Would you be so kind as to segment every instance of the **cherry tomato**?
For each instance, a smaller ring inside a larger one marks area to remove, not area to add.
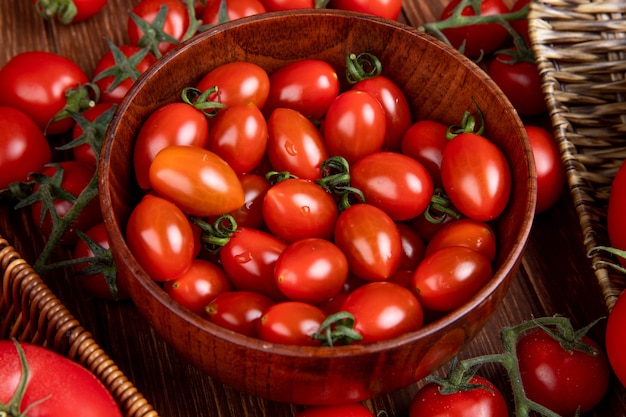
[[[324,406],[313,406],[305,409],[297,413],[295,417],[374,417],[367,407],[359,403],[355,403],[351,404],[330,405]]]
[[[290,300],[301,301],[316,304],[327,301],[341,291],[347,279],[348,273],[348,265],[346,257],[338,247],[328,240],[316,238],[300,239],[291,244],[282,252],[277,261],[274,270],[274,277],[279,288]]]
[[[622,384],[626,387],[626,355],[623,354],[626,350],[626,332],[623,331],[626,327],[626,297],[626,293],[622,293],[616,302],[608,317],[605,337],[606,351],[611,366],[614,372]]]
[[[444,247],[453,246],[462,246],[467,247],[483,254],[491,263],[495,258],[497,248],[496,241],[496,235],[490,226],[484,222],[471,219],[461,219],[449,223],[436,233],[427,245],[425,252],[425,257]]]
[[[269,135],[267,151],[268,158],[273,168],[278,171],[287,171],[299,178],[313,180],[319,179],[322,175],[321,164],[330,157],[322,135],[315,125],[307,118],[296,110],[284,108],[277,108],[271,114],[268,120],[268,127]]]
[[[315,0],[261,0],[268,12],[269,11],[291,10],[296,9],[311,9],[315,8]]]
[[[258,322],[264,311],[274,304],[273,300],[261,294],[250,291],[227,291],[219,294],[206,306],[204,316],[213,323],[225,328],[250,337],[257,337],[257,330]]]
[[[66,416],[77,415],[95,417],[122,417],[122,413],[108,389],[89,371],[77,363],[51,350],[32,344],[20,342],[19,346],[24,353],[28,374],[27,385],[22,400],[19,404],[20,415],[39,416]],[[7,405],[16,393],[20,379],[24,377],[22,371],[22,364],[15,341],[0,340],[0,403]]]
[[[16,108],[30,117],[39,127],[43,131],[52,135],[66,132],[73,127],[74,121],[70,116],[51,123],[52,118],[66,106],[66,91],[87,84],[89,79],[81,68],[71,60],[61,55],[43,51],[31,51],[19,54],[11,58],[0,70],[0,105]]]
[[[154,158],[149,169],[149,177],[152,188],[160,195],[175,203],[186,213],[198,216],[214,216],[223,214],[241,207],[245,200],[243,189],[237,175],[225,161],[214,153],[198,147],[174,145],[164,148]]]
[[[178,277],[188,270],[192,263],[195,250],[195,243],[194,234],[189,221],[178,207],[169,201],[148,193],[132,211],[126,228],[126,241],[131,252],[149,276],[156,281],[167,281]]]
[[[471,133],[462,133],[451,140],[444,150],[441,167],[442,182],[445,190],[453,205],[462,213],[468,217],[484,221],[492,220],[501,214],[508,203],[511,190],[511,172],[507,159],[497,146],[484,137]]]
[[[396,226],[400,234],[402,245],[402,258],[398,269],[409,270],[414,270],[422,259],[423,259],[425,251],[425,243],[416,231],[412,227],[405,223],[400,222],[396,222]]]
[[[49,19],[53,18],[64,24],[76,23],[86,20],[100,12],[109,0],[72,0],[68,1],[58,0],[32,0],[36,8],[43,17]]]
[[[201,16],[202,22],[206,25],[214,25],[228,21],[232,21],[243,17],[257,15],[268,11],[260,0],[207,0],[207,3]],[[220,14],[220,9],[222,2],[225,2],[226,8],[227,19],[222,20]]]
[[[337,73],[333,67],[325,61],[316,59],[301,59],[280,68],[270,75],[270,87],[268,99],[264,111],[267,117],[277,108],[286,108],[296,110],[310,120],[321,120],[331,104],[339,94],[340,87]]]
[[[115,110],[115,104],[110,102],[101,102],[83,112],[82,116],[88,123],[86,130],[77,122],[72,130],[72,140],[85,142],[72,148],[74,159],[97,167],[98,161],[94,149],[94,145],[99,153],[105,134],[111,119]]]
[[[498,389],[488,380],[475,374],[468,383],[480,385],[479,387],[447,394],[442,393],[438,384],[434,382],[428,383],[421,388],[413,398],[410,405],[409,417],[501,417],[509,417],[506,401]]]
[[[542,329],[537,329],[523,336],[517,343],[517,354],[522,383],[527,397],[564,417],[569,417],[574,415],[579,406],[581,414],[590,411],[603,397],[609,382],[609,366],[605,355],[596,343],[587,336],[583,337],[582,341],[596,349],[597,354],[593,355],[577,350],[566,350],[557,340]]]
[[[134,7],[129,17],[127,24],[127,31],[130,44],[142,47],[149,47],[151,51],[157,58],[166,52],[172,49],[183,40],[189,26],[189,15],[185,4],[179,0],[141,0]],[[152,26],[157,16],[161,10],[166,11],[162,25]],[[143,24],[151,25],[151,29],[145,31],[134,19],[143,20]],[[163,40],[166,35],[169,39]]]
[[[270,186],[269,182],[264,178],[255,174],[242,174],[238,176],[244,192],[245,200],[244,204],[236,210],[228,212],[234,219],[238,227],[260,228],[264,225],[263,212],[263,201]]]
[[[269,77],[266,71],[256,64],[247,62],[231,62],[217,67],[206,74],[197,85],[197,89],[204,91],[211,88],[218,87],[218,92],[210,96],[214,101],[218,101],[228,107],[238,104],[246,104],[251,101],[254,104],[261,110],[267,101],[269,90]]]
[[[622,163],[617,172],[613,180],[609,197],[607,212],[607,227],[609,239],[612,247],[626,251],[626,216],[623,214],[626,213],[626,164]],[[622,258],[618,258],[619,262],[626,267],[626,259]]]
[[[441,187],[442,185],[440,169],[443,152],[448,143],[446,135],[448,127],[438,122],[429,120],[420,120],[410,126],[405,132],[402,138],[401,145],[401,152],[406,155],[412,157],[423,165],[431,176],[434,186]]]
[[[292,178],[278,182],[268,190],[263,201],[263,211],[265,223],[271,232],[286,242],[293,242],[300,239],[315,237],[329,240],[333,235],[335,225],[338,215],[338,209],[335,201],[332,196],[316,183],[308,180]]]
[[[377,152],[365,156],[358,160],[351,168],[351,185],[362,191],[367,202],[383,210],[394,220],[407,220],[415,217],[424,212],[430,203],[433,192],[433,185],[432,180],[426,169],[418,161],[400,153],[390,152]]]
[[[509,22],[514,29],[521,35],[522,35],[527,45],[532,45],[529,35],[528,28],[528,20],[527,15],[526,17],[518,20],[513,20]],[[516,12],[521,10],[530,3],[530,0],[517,0],[511,8],[511,12]]]
[[[402,6],[402,0],[330,0],[329,6],[333,8],[369,14],[394,20],[397,20],[400,14]]]
[[[423,323],[423,312],[420,303],[411,291],[397,283],[389,282],[371,282],[355,289],[343,302],[341,310],[351,313],[354,317],[354,329],[363,337],[359,343],[370,343],[383,340],[387,340],[419,329]]]
[[[402,243],[400,234],[394,222],[384,211],[370,204],[363,203],[350,206],[340,214],[335,225],[334,236],[335,243],[344,253],[347,257],[350,271],[359,278],[369,281],[382,281],[388,279],[398,268],[402,259]]]
[[[40,128],[29,116],[19,110],[13,108],[0,106],[0,190],[7,188],[10,183],[18,181],[27,181],[29,174],[33,172],[39,172],[43,170],[45,165],[51,161],[51,150],[46,138]]]
[[[543,128],[536,126],[526,125],[525,127],[533,153],[535,163],[537,179],[537,201],[535,211],[537,213],[542,212],[553,206],[560,197],[565,183],[565,170],[561,158],[561,154],[556,140],[552,134]]]
[[[380,151],[384,143],[386,128],[386,117],[384,109],[378,100],[372,95],[366,92],[355,90],[350,90],[341,94],[333,101],[328,110],[323,126],[323,133],[330,155],[334,156],[338,155],[343,157],[351,164],[368,154]]]
[[[440,312],[449,312],[459,307],[470,300],[492,278],[492,269],[489,260],[482,254],[470,248],[461,246],[449,246],[441,249],[424,258],[415,271],[413,278],[413,286],[418,294],[418,298],[424,307],[430,310]]]
[[[319,329],[326,317],[323,311],[316,307],[307,303],[295,301],[288,301],[275,304],[266,309],[258,322],[257,329],[257,333],[260,339],[267,342],[291,345],[308,346],[318,346],[322,343],[312,337]]]

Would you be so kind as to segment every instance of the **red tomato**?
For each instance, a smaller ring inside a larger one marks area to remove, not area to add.
[[[518,20],[508,21],[515,30],[517,32],[522,35],[528,46],[532,44],[529,36],[528,27],[528,19],[526,14],[526,17]],[[530,0],[517,0],[513,5],[510,12],[516,12],[521,10],[530,3]]]
[[[496,235],[490,226],[484,222],[471,219],[458,219],[460,220],[450,222],[435,234],[426,247],[425,256],[428,256],[433,253],[442,248],[452,246],[462,246],[467,247],[481,253],[492,263],[495,258],[497,248],[496,241]]]
[[[311,180],[316,180],[322,177],[321,164],[329,158],[329,154],[322,136],[317,127],[307,118],[296,110],[284,108],[277,108],[271,114],[268,120],[268,127],[269,135],[267,151],[267,155],[271,165],[276,171],[287,171],[299,178]]]
[[[442,185],[440,169],[443,152],[449,141],[446,136],[448,127],[438,122],[427,120],[422,120],[415,123],[408,128],[402,137],[401,148],[402,153],[413,158],[422,164],[429,173],[433,181],[434,186],[441,187]]]
[[[166,52],[172,49],[183,40],[189,26],[189,14],[183,1],[177,0],[141,0],[134,7],[129,17],[127,24],[127,31],[129,40],[131,44],[141,47],[148,47],[153,54],[158,58]],[[155,27],[154,21],[161,10],[165,11],[165,17],[162,24]]]
[[[228,329],[245,335],[251,337],[257,337],[257,330],[258,322],[264,311],[274,304],[273,300],[261,294],[250,291],[227,291],[217,295],[205,308],[204,316],[213,323]]]
[[[41,15],[45,18],[49,19],[53,18],[64,24],[76,23],[86,20],[101,11],[109,0],[81,0],[61,1],[39,0],[32,0]]]
[[[488,380],[480,376],[474,375],[468,383],[482,386],[477,388],[460,391],[450,394],[441,393],[439,384],[432,382],[428,383],[421,388],[413,398],[410,405],[409,417],[486,417],[509,417],[506,401],[499,390]]]
[[[236,289],[243,291],[253,291],[264,295],[274,300],[284,300],[284,296],[278,288],[274,279],[274,267],[279,256],[288,245],[269,233],[260,230],[242,227],[237,229],[226,245],[221,248],[219,252],[221,263],[231,282]]]
[[[402,243],[400,234],[394,222],[384,211],[370,204],[355,204],[342,212],[337,219],[334,232],[334,239],[336,244],[344,253],[347,257],[350,271],[359,278],[369,281],[382,281],[388,279],[398,268],[402,259]]]
[[[49,166],[42,171],[43,175],[50,178],[58,178],[59,182],[53,181],[74,197],[78,197],[92,180],[95,173],[95,167],[82,162],[68,160]],[[73,244],[78,240],[75,230],[86,231],[93,226],[102,221],[102,216],[99,201],[96,196],[81,210],[79,215],[72,223],[61,239],[62,243]],[[35,202],[31,207],[31,215],[35,222],[40,225],[44,236],[50,236],[53,229],[51,213],[42,209],[42,202]],[[58,217],[65,217],[74,206],[74,202],[60,197],[54,200],[54,208]],[[38,183],[33,190],[36,191],[40,188]]]
[[[374,417],[367,407],[359,403],[352,404],[331,405],[323,406],[313,406],[305,409],[297,413],[294,417]]]
[[[133,158],[133,164],[137,182],[141,188],[148,190],[151,186],[149,180],[149,168],[157,153],[168,146],[179,145],[194,146],[205,149],[208,143],[209,131],[206,116],[200,111],[185,103],[176,102],[162,106],[151,114],[141,127],[134,145]]]
[[[356,90],[350,90],[341,94],[333,101],[328,110],[323,126],[323,133],[330,155],[334,156],[338,155],[344,157],[349,163],[353,163],[365,155],[380,151],[384,143],[386,128],[386,118],[385,111],[379,101],[371,94]]]
[[[311,9],[315,8],[315,0],[261,0],[268,12],[269,11],[291,10],[296,9]]]
[[[536,170],[537,180],[537,201],[535,211],[537,213],[542,212],[553,206],[560,197],[565,183],[565,170],[561,158],[561,154],[556,140],[552,134],[544,129],[537,126],[526,125],[525,127],[530,143],[533,152]]]
[[[194,234],[190,223],[181,210],[172,203],[162,198],[148,194],[134,208],[130,216],[126,229],[126,241],[131,252],[149,276],[156,281],[167,281],[176,278],[184,273],[191,265],[194,256],[195,246]]]
[[[411,291],[397,283],[389,282],[371,282],[355,289],[343,302],[341,310],[351,313],[354,317],[354,330],[362,336],[361,344],[391,339],[419,329],[423,323],[423,312],[420,303]]]
[[[211,88],[218,87],[218,92],[212,95],[210,98],[223,104],[228,107],[238,104],[246,104],[251,101],[261,110],[267,101],[269,90],[269,77],[266,71],[256,64],[247,62],[231,62],[217,67],[205,75],[195,87],[201,91],[205,91]]]
[[[116,105],[113,103],[107,103],[103,102],[95,105],[81,114],[84,120],[88,122],[86,126],[82,126],[80,122],[76,123],[72,131],[72,138],[74,142],[72,149],[74,159],[97,167],[98,160],[93,148],[95,148],[99,154],[106,132],[114,113]]]
[[[266,150],[268,138],[268,127],[266,121],[258,107],[252,103],[234,105],[221,111],[211,125],[208,148],[226,161],[236,173],[240,174],[252,171],[262,160]]]
[[[369,14],[394,20],[397,20],[400,14],[402,6],[402,0],[330,0],[329,6],[333,8]]]
[[[484,221],[492,220],[501,214],[508,203],[511,189],[511,173],[507,159],[497,146],[484,137],[471,133],[463,133],[451,140],[444,150],[441,167],[442,182],[445,190],[452,203],[460,212],[468,217]]]
[[[479,24],[441,30],[452,46],[458,49],[463,48],[463,53],[470,58],[476,58],[488,54],[496,49],[506,38],[508,33],[505,27],[499,24]],[[508,7],[503,0],[482,0],[480,3],[480,15],[485,16],[490,15],[505,14],[509,12]],[[461,0],[452,0],[444,9],[441,16],[441,21],[449,18],[460,4]],[[463,8],[461,15],[466,16],[474,16],[477,14],[470,4]]]
[[[277,108],[286,108],[296,110],[310,120],[321,120],[331,104],[339,94],[340,87],[337,73],[333,67],[325,61],[316,59],[301,59],[285,65],[270,75],[270,87],[268,99],[263,111],[267,117]]]
[[[407,220],[415,217],[424,212],[431,200],[434,189],[432,180],[426,169],[418,161],[400,153],[390,152],[377,152],[365,156],[357,161],[350,170],[352,186],[362,191],[365,197],[365,201],[383,210],[394,220]]]
[[[49,134],[57,134],[66,132],[74,126],[74,121],[70,116],[51,123],[51,119],[67,106],[66,92],[71,89],[83,86],[90,81],[81,68],[71,60],[61,55],[43,51],[32,51],[19,54],[10,59],[0,70],[0,105],[16,108],[27,115],[44,131]],[[75,108],[77,112],[84,110],[84,108]]]
[[[123,45],[118,47],[111,43],[109,43],[111,50],[105,53],[96,64],[94,71],[94,76],[93,80],[100,90],[100,100],[104,102],[120,103],[139,76],[147,70],[157,59],[155,55],[146,49],[133,45]]]
[[[623,215],[626,213],[626,164],[622,163],[615,176],[612,183],[607,210],[607,226],[609,239],[612,247],[626,251],[626,216]],[[619,262],[626,267],[626,259],[619,257]]]
[[[547,111],[546,103],[542,88],[542,80],[535,62],[528,60],[521,60],[517,62],[513,62],[513,57],[510,53],[500,52],[495,55],[488,68],[488,74],[496,83],[504,93],[521,116],[529,116],[541,114]],[[513,52],[516,50],[509,50]]]
[[[183,274],[172,280],[166,281],[163,288],[170,297],[194,313],[200,315],[204,314],[206,306],[219,294],[226,291],[231,291],[232,287],[224,271],[218,266],[212,262],[201,259],[194,259],[188,269]]]
[[[412,227],[405,223],[397,222],[396,225],[400,234],[402,245],[402,259],[398,269],[407,270],[414,270],[424,257],[425,249],[425,245],[422,239],[416,231]]]
[[[259,0],[207,0],[201,19],[205,25],[214,25],[228,21],[232,21],[243,17],[256,15],[267,12],[267,11],[263,3]],[[225,2],[227,18],[223,20],[220,14],[220,9],[222,2]]]
[[[300,239],[291,244],[282,252],[277,261],[274,270],[274,276],[277,284],[282,293],[290,299],[296,301],[301,301],[316,304],[327,301],[341,291],[348,277],[348,265],[346,257],[338,247],[328,240],[316,238]]]
[[[425,308],[439,312],[447,312],[452,311],[467,302],[482,289],[492,276],[492,269],[489,260],[482,254],[470,248],[461,246],[449,246],[441,249],[424,258],[415,271],[413,278],[413,285],[420,301]]]
[[[312,337],[319,329],[326,317],[323,311],[316,307],[307,303],[295,301],[287,301],[275,304],[266,309],[257,324],[257,333],[260,339],[267,342],[292,345],[309,346],[318,346],[322,343]]]
[[[316,183],[308,180],[291,178],[280,182],[270,188],[267,192],[263,202],[263,209],[265,224],[273,234],[287,242],[293,242],[300,239],[316,237],[326,239],[330,239],[333,235],[335,225],[338,215],[338,209],[335,201],[331,195]]]
[[[579,406],[581,414],[588,412],[602,399],[609,383],[609,366],[605,355],[596,343],[586,336],[581,340],[595,349],[597,354],[593,355],[577,350],[565,350],[557,340],[542,329],[537,329],[525,335],[517,341],[517,354],[522,383],[527,397],[564,417],[574,416]]]
[[[239,208],[229,213],[234,219],[238,227],[246,227],[259,229],[264,225],[263,212],[262,208],[265,196],[270,187],[269,183],[265,178],[255,174],[242,174],[238,176],[244,192],[245,200],[244,204]]]
[[[245,200],[243,189],[235,172],[224,160],[214,153],[198,147],[174,145],[164,148],[154,158],[150,166],[149,173],[150,184],[157,193],[178,205],[186,213],[198,216],[214,216],[224,214],[242,206]]]
[[[111,394],[101,381],[85,368],[77,363],[57,353],[39,346],[23,342],[19,344],[25,355],[25,361],[29,372],[26,388],[20,403],[18,398],[13,400],[21,378],[25,377],[22,373],[22,364],[15,341],[1,340],[0,346],[0,403],[7,405],[11,400],[16,401],[20,411],[31,416],[64,416],[79,415],[85,417],[122,417],[122,413]]]
[[[623,385],[626,387],[626,355],[623,354],[626,352],[626,332],[623,331],[626,327],[626,297],[626,293],[622,293],[609,314],[607,324],[605,337],[606,347],[606,352],[612,368],[614,372]]]
[[[51,150],[46,138],[39,127],[32,119],[24,113],[16,109],[8,107],[0,107],[0,190],[7,188],[10,183],[18,181],[27,181],[29,174],[33,172],[40,172],[51,160]]]

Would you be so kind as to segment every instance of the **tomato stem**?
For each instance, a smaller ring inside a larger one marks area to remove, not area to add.
[[[320,326],[317,332],[312,335],[312,339],[322,341],[322,346],[327,346],[331,347],[340,342],[344,344],[348,344],[362,340],[362,336],[358,332],[354,330],[354,316],[350,313],[345,311],[342,311],[329,315]]]
[[[211,253],[216,253],[229,242],[233,235],[233,234],[237,232],[237,223],[233,216],[225,214],[216,219],[214,223],[211,224],[194,216],[190,216],[190,221],[202,230],[201,241],[205,249]]]
[[[357,55],[353,53],[347,54],[345,59],[346,65],[346,79],[349,84],[355,84],[366,79],[370,79],[380,75],[382,72],[382,62],[374,55],[368,52],[364,52]]]
[[[227,108],[224,104],[219,101],[219,90],[217,86],[215,86],[201,92],[198,88],[190,87],[184,88],[181,94],[183,102],[191,105],[203,113],[208,118],[216,117],[220,109]],[[212,96],[216,96],[217,101],[212,100]]]
[[[36,9],[41,16],[45,19],[51,19],[56,18],[61,24],[70,24],[78,12],[77,8],[73,0],[37,0],[36,5]]]

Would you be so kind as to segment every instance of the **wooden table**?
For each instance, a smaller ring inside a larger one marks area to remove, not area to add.
[[[62,273],[45,278],[49,285],[84,326],[90,329],[99,343],[163,417],[222,416],[264,416],[285,417],[293,415],[297,407],[287,404],[274,403],[237,392],[214,381],[187,364],[156,335],[130,302],[111,304],[85,298]],[[500,352],[499,328],[537,317],[558,313],[572,318],[576,326],[580,327],[607,313],[598,287],[585,254],[577,216],[568,193],[565,189],[563,196],[552,209],[537,216],[521,267],[506,299],[481,333],[462,353],[463,357]],[[35,12],[30,1],[0,0],[0,66],[15,54],[30,50],[48,50],[74,59],[90,76],[99,57],[107,51],[106,37],[118,45],[126,42],[125,29],[129,11],[139,0],[110,0],[104,10],[89,21],[69,26],[43,21]],[[42,246],[42,240],[26,212],[17,212],[6,204],[0,204],[0,234],[9,239],[26,259],[33,262]],[[417,389],[417,385],[365,403],[375,411],[386,411],[389,417],[407,416],[409,401]],[[406,2],[402,19],[415,26],[438,17],[446,0],[421,0]],[[614,377],[609,392],[592,415],[617,417],[625,416],[626,392]],[[501,369],[494,365],[483,370],[508,396],[507,384]],[[603,342],[603,322],[590,332],[596,340]]]

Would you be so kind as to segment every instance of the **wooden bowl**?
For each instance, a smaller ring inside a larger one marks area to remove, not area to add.
[[[421,379],[451,359],[482,327],[501,301],[519,265],[533,219],[536,189],[536,183],[532,153],[522,123],[503,94],[481,69],[453,49],[413,28],[394,22],[368,16],[327,10],[268,13],[220,25],[192,39],[164,57],[142,76],[120,106],[107,135],[100,162],[100,198],[121,283],[127,288],[137,307],[155,329],[180,355],[212,377],[236,389],[277,401],[305,404],[324,404],[363,400],[394,391]],[[493,226],[499,241],[494,277],[472,300],[457,310],[415,332],[390,340],[369,344],[328,348],[287,346],[268,343],[238,334],[209,323],[174,302],[139,266],[124,240],[125,226],[131,210],[141,196],[132,171],[133,143],[143,121],[158,107],[178,99],[181,88],[195,84],[208,71],[222,64],[239,60],[254,62],[270,72],[290,62],[305,58],[322,58],[338,68],[343,68],[345,54],[369,51],[382,59],[385,75],[398,83],[408,97],[415,119],[434,119],[448,125],[458,123],[465,110],[474,111],[474,99],[487,120],[486,135],[502,149],[512,167],[513,189],[509,205]]]

